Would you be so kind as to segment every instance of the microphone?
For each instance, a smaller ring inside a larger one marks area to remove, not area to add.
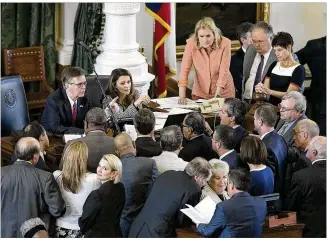
[[[75,39],[75,43],[76,43],[81,46],[88,51],[91,52],[91,50],[81,39],[77,38]]]

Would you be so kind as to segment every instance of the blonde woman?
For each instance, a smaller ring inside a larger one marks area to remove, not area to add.
[[[219,28],[217,28],[213,20],[208,17],[206,17],[197,22],[194,33],[187,41],[182,61],[179,79],[179,103],[186,104],[186,88],[188,85],[188,76],[192,66],[194,67],[196,73],[192,90],[192,99],[196,100],[202,98],[207,99],[215,97],[230,98],[235,97],[235,89],[232,77],[229,70],[231,57],[231,41],[225,37],[223,37]]]
[[[122,173],[122,164],[119,158],[112,154],[106,154],[100,161],[97,170],[97,176],[102,184],[99,189],[95,190],[90,194],[85,203],[83,209],[83,213],[79,220],[79,225],[84,236],[85,237],[99,237],[101,238],[122,237],[122,234],[120,226],[120,220],[125,201],[125,190],[123,185],[120,181]]]
[[[92,191],[100,187],[101,183],[97,178],[97,174],[89,173],[87,171],[88,147],[84,142],[76,141],[69,145],[63,155],[63,167],[62,171],[56,171],[53,173],[66,204],[66,212],[64,216],[57,219],[56,222],[56,237],[60,238],[69,237],[82,237],[78,223],[78,218],[82,215],[82,211],[85,200]]]
[[[212,159],[208,162],[212,167],[212,175],[210,179],[207,184],[203,187],[202,192],[202,194],[200,200],[202,200],[207,196],[211,197],[216,204],[228,199],[229,199],[229,197],[226,191],[228,177],[229,169],[229,165],[224,161],[216,159]]]

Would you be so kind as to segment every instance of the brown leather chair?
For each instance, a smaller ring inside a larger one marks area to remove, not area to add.
[[[25,89],[25,91],[29,110],[33,109],[44,108],[46,100],[49,94],[53,92],[53,89],[48,85],[46,81],[44,59],[44,55],[43,46],[32,46],[34,47],[29,47],[9,49],[4,49],[4,67],[5,75],[20,75],[23,82],[40,82],[40,92],[27,93]]]

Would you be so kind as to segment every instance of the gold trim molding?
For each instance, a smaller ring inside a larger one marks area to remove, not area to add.
[[[257,3],[257,7],[256,18],[257,21],[264,21],[268,23],[269,23],[270,13],[270,3]],[[177,61],[181,61],[184,53],[185,47],[185,45],[179,45],[181,46],[176,46],[176,57]],[[232,53],[233,53],[239,49],[240,45],[240,44],[238,40],[233,40],[232,43],[231,49]]]

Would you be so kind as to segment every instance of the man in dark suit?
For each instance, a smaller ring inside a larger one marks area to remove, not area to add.
[[[57,218],[61,216],[65,213],[65,203],[61,195],[60,190],[52,174],[52,173],[41,170],[34,167],[39,159],[40,149],[40,144],[36,139],[29,137],[22,137],[17,143],[15,147],[15,153],[18,158],[14,164],[9,166],[3,167],[1,169],[1,237],[22,237],[20,230],[21,226],[27,219],[39,217],[43,220],[49,230],[49,224],[50,216]]]
[[[212,145],[211,138],[205,135],[206,128],[205,125],[205,120],[202,114],[197,112],[191,112],[186,115],[182,124],[182,129],[185,140],[183,140],[183,147],[180,152],[178,156],[185,161],[189,162],[196,157],[202,157],[208,160],[213,158],[217,158],[218,156],[214,150],[212,149]]]
[[[289,146],[294,145],[293,130],[297,123],[302,120],[308,118],[305,114],[307,102],[305,97],[300,92],[294,91],[290,91],[282,97],[280,105],[280,119],[276,127],[276,132],[283,137]]]
[[[276,123],[277,117],[277,113],[273,105],[269,104],[263,104],[256,109],[254,116],[254,128],[259,134],[261,139],[264,143],[267,149],[268,156],[267,159],[267,164],[272,170],[274,174],[274,192],[280,193],[280,197],[283,202],[284,196],[284,184],[286,172],[286,167],[287,145],[283,137],[277,134],[274,130],[274,126]]]
[[[306,168],[297,172],[293,175],[291,184],[287,199],[287,204],[288,210],[297,212],[297,219],[299,223],[304,223],[305,225],[303,231],[303,237],[313,237],[326,238],[326,137],[316,136],[310,142],[306,156],[309,158],[312,163],[312,167]]]
[[[160,155],[162,152],[162,150],[159,143],[154,140],[155,118],[154,113],[150,110],[145,108],[140,110],[135,114],[133,122],[138,136],[135,142],[136,148],[136,155],[138,156],[147,157],[151,157]]]
[[[46,130],[51,133],[56,135],[71,134],[84,134],[83,123],[86,114],[91,107],[90,103],[86,97],[84,97],[87,82],[85,76],[83,69],[76,67],[69,67],[63,70],[61,79],[63,87],[58,89],[48,96],[43,114],[42,113],[41,123]]]
[[[273,49],[271,44],[273,36],[273,30],[272,26],[262,21],[255,23],[251,30],[251,34],[252,40],[253,45],[249,45],[244,56],[243,69],[242,95],[243,99],[247,100],[248,102],[251,101],[255,86],[263,80],[269,68],[272,63],[278,60]]]
[[[38,161],[37,162],[34,166],[35,167],[49,172],[53,172],[58,169],[58,165],[57,164],[54,160],[47,156],[46,151],[48,149],[49,145],[49,139],[45,130],[38,122],[34,121],[26,125],[23,130],[23,137],[30,137],[34,138],[39,141],[40,147],[40,156]],[[11,158],[11,164],[13,164],[17,159],[17,158],[14,152]]]
[[[231,58],[230,69],[234,82],[234,85],[236,89],[236,98],[241,99],[242,88],[243,74],[243,66],[244,56],[248,46],[252,44],[252,40],[251,33],[250,31],[253,26],[253,24],[249,22],[245,22],[236,27],[236,34],[237,38],[239,41],[241,46],[234,54]]]
[[[123,171],[121,181],[124,185],[125,189],[125,197],[126,195],[125,203],[120,222],[121,227],[123,235],[123,237],[128,237],[129,230],[134,218],[138,215],[142,208],[146,200],[148,194],[153,182],[159,175],[156,163],[154,159],[143,157],[136,157],[136,151],[133,145],[132,140],[128,134],[122,133],[115,137],[115,146],[117,150],[123,166]]]
[[[245,103],[235,98],[227,98],[222,106],[221,110],[219,113],[220,120],[220,124],[225,125],[227,125],[233,128],[235,132],[235,140],[234,138],[235,146],[234,148],[237,153],[241,152],[240,151],[240,147],[242,139],[249,135],[248,134],[247,130],[242,127],[243,122],[244,123],[246,113],[246,108]]]
[[[190,226],[193,223],[179,210],[186,207],[185,204],[188,204],[194,206],[199,202],[201,194],[201,187],[204,186],[211,176],[211,167],[209,163],[202,158],[196,158],[186,165],[185,171],[179,171],[169,170],[160,175],[155,181],[148,197],[141,211],[133,222],[129,233],[129,237],[176,237],[176,228],[181,228]]]
[[[313,116],[312,119],[318,123],[322,135],[326,136],[326,35],[324,37],[308,41],[305,47],[297,52],[296,53],[300,62],[302,65],[307,64],[311,72],[312,76],[312,81],[310,86],[311,90],[311,100]]]
[[[235,144],[235,132],[232,127],[225,125],[219,124],[215,129],[212,140],[212,148],[216,151],[219,156],[219,159],[228,163],[230,169],[234,169],[240,167],[248,168],[246,164],[242,162],[242,161],[238,153],[234,150]]]
[[[87,168],[89,172],[96,173],[98,165],[103,155],[108,154],[116,154],[114,144],[114,138],[106,134],[106,120],[107,118],[104,110],[98,107],[96,107],[89,110],[86,115],[84,123],[84,129],[86,136],[84,137],[73,140],[67,142],[65,146],[64,152],[70,144],[77,141],[81,141],[87,144],[88,148],[88,153]],[[61,160],[59,168],[62,169],[63,165],[63,160]]]
[[[230,171],[229,175],[227,188],[228,194],[231,198],[222,202],[217,204],[216,209],[210,223],[206,224],[199,224],[197,230],[201,234],[206,237],[211,237],[234,238],[238,237],[249,238],[260,238],[262,234],[262,230],[267,212],[265,199],[251,196],[247,191],[249,190],[251,183],[251,177],[249,173],[246,169],[235,169]]]

